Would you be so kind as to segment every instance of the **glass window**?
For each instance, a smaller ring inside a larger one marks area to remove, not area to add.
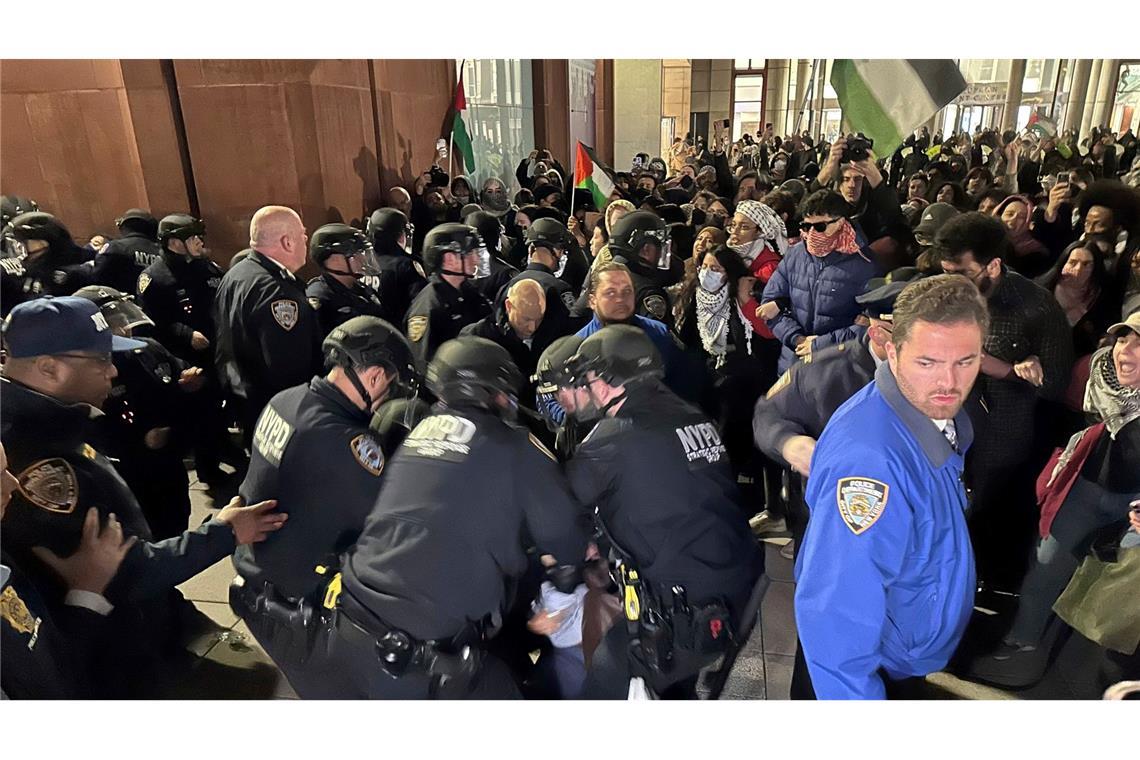
[[[753,59],[745,58],[743,59],[734,59],[734,68],[739,71],[750,71],[763,70],[766,65],[766,59]]]
[[[571,157],[575,156],[576,140],[592,147],[596,147],[595,136],[595,90],[596,84],[595,61],[591,59],[570,59],[569,64],[569,78],[570,126],[571,130],[570,141]],[[573,169],[567,166],[567,172]]]
[[[475,156],[475,170],[472,176],[476,191],[487,178],[496,177],[515,190],[519,189],[514,174],[515,167],[534,147],[532,65],[530,59],[467,59],[464,66],[464,88],[467,106],[466,115]],[[453,165],[452,172],[457,175],[466,173],[466,168]]]
[[[744,133],[756,134],[763,130],[761,122],[763,108],[764,84],[764,75],[737,75],[734,82],[733,140],[739,140]]]

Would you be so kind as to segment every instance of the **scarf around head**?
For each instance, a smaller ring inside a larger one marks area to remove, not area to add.
[[[1094,353],[1090,365],[1090,377],[1085,391],[1084,408],[1086,412],[1097,414],[1104,422],[1112,438],[1126,425],[1140,417],[1140,389],[1122,385],[1117,376],[1112,356],[1112,347],[1108,346]]]
[[[720,368],[726,360],[728,327],[730,316],[730,309],[735,308],[744,327],[746,350],[751,355],[751,341],[753,330],[750,322],[745,318],[735,298],[730,298],[731,284],[727,282],[715,292],[710,293],[698,285],[696,290],[697,322],[698,332],[704,349],[715,358],[715,367]]]
[[[757,225],[759,232],[759,240],[774,242],[777,251],[782,258],[786,254],[788,247],[788,241],[785,222],[771,208],[760,202],[751,200],[741,202],[736,208],[736,213],[740,213]],[[753,246],[757,254],[761,248]]]
[[[835,251],[845,254],[855,254],[860,252],[854,228],[845,218],[839,229],[834,234],[829,236],[821,232],[817,232],[810,228],[804,237],[806,248],[809,254],[818,257],[823,257]]]

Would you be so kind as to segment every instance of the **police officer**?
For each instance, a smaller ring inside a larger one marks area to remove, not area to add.
[[[191,510],[187,472],[182,459],[184,444],[183,436],[188,420],[179,413],[184,409],[183,396],[199,389],[203,381],[201,368],[192,368],[151,338],[141,337],[142,348],[115,356],[116,376],[109,396],[103,406],[104,416],[99,419],[107,433],[108,447],[117,460],[116,467],[139,502],[153,537],[160,540],[179,535],[187,528]],[[106,286],[94,285],[80,289],[74,294],[96,304],[116,336],[132,337],[133,330],[154,325],[145,313],[125,294]]]
[[[713,423],[662,385],[663,363],[651,340],[636,326],[616,325],[604,328],[583,341],[571,363],[575,384],[589,392],[575,412],[578,419],[602,418],[577,449],[566,470],[580,503],[596,506],[598,518],[619,567],[626,617],[611,628],[595,653],[584,694],[597,698],[624,698],[631,675],[642,677],[655,692],[664,696],[695,697],[696,674],[725,651],[754,584],[762,571],[763,558],[747,527],[725,448]]]
[[[499,217],[485,211],[476,211],[467,214],[464,223],[476,229],[484,245],[474,283],[485,297],[493,302],[502,290],[520,271],[502,259],[501,244],[504,239],[502,224]]]
[[[516,281],[507,288],[504,301],[493,314],[464,327],[460,334],[482,337],[492,341],[506,349],[522,375],[523,386],[516,393],[528,407],[532,404],[533,394],[526,394],[524,390],[535,369],[537,358],[545,346],[539,335],[544,318],[546,298],[543,288],[537,281],[528,278]]]
[[[923,676],[944,666],[959,643],[973,608],[975,577],[973,553],[965,519],[966,495],[962,480],[964,453],[973,441],[973,428],[962,406],[978,374],[988,322],[987,308],[976,287],[965,278],[939,275],[911,283],[896,299],[886,364],[879,365],[872,382],[836,410],[814,450],[806,494],[811,515],[796,569],[795,607],[797,628],[815,694],[821,698],[883,699],[887,681]]]
[[[242,582],[234,597],[236,611],[246,620],[254,634],[302,697],[336,695],[325,674],[303,667],[307,654],[303,628],[291,641],[288,621],[274,612],[282,608],[296,611],[301,603],[313,597],[323,579],[314,569],[353,546],[378,495],[386,462],[379,437],[368,428],[374,411],[390,396],[415,383],[417,375],[408,341],[392,325],[376,317],[359,315],[334,328],[323,344],[329,374],[275,395],[263,412],[255,430],[250,468],[238,493],[249,502],[272,497],[292,517],[287,527],[259,546],[238,547],[233,560]]]
[[[481,319],[492,312],[491,304],[470,281],[474,276],[478,263],[481,244],[478,234],[473,228],[457,223],[439,224],[426,235],[423,247],[424,266],[430,274],[428,283],[415,298],[405,317],[406,333],[411,341],[416,359],[424,367],[442,343],[457,337],[463,327]]]
[[[574,331],[580,324],[579,320],[571,320],[570,311],[575,305],[576,296],[568,283],[557,277],[566,261],[566,249],[570,236],[565,226],[555,219],[543,218],[534,221],[527,230],[526,237],[528,260],[527,267],[510,281],[510,286],[523,279],[536,280],[545,289],[546,309],[540,330],[542,339],[545,344]]]
[[[140,274],[160,257],[161,248],[157,240],[159,222],[147,210],[131,208],[115,221],[120,233],[120,237],[105,244],[95,256],[93,277],[96,284],[104,285],[127,294],[135,295]]]
[[[17,304],[46,295],[69,295],[79,288],[92,282],[91,253],[76,245],[66,227],[55,217],[44,212],[34,211],[15,216],[4,231],[9,258],[0,259],[0,316],[6,316]]]
[[[310,258],[322,271],[321,275],[310,280],[306,289],[306,295],[317,316],[322,336],[326,336],[336,327],[354,316],[368,315],[387,320],[395,318],[382,302],[379,292],[363,283],[366,267],[377,268],[369,261],[371,252],[366,236],[354,227],[339,223],[325,225],[317,230],[310,241]]]
[[[105,455],[95,448],[93,410],[105,401],[116,373],[111,353],[142,348],[143,343],[115,335],[95,304],[80,297],[39,298],[16,306],[3,325],[8,357],[0,383],[0,435],[20,487],[4,517],[3,547],[37,583],[50,604],[61,604],[64,594],[48,568],[30,549],[42,545],[61,557],[76,550],[88,508],[95,507],[102,523],[113,513],[121,521],[125,535],[139,537],[103,595],[115,606],[109,621],[114,634],[100,654],[100,664],[113,672],[113,679],[103,683],[108,690],[137,695],[154,686],[152,668],[166,658],[179,633],[171,598],[174,587],[232,553],[238,544],[261,540],[284,522],[285,516],[271,512],[272,502],[240,508],[236,500],[193,531],[184,532],[180,540],[150,543],[151,534],[139,504]]]
[[[413,229],[406,215],[396,208],[381,208],[372,213],[367,223],[366,234],[369,238],[375,254],[378,268],[378,282],[375,287],[382,300],[400,320],[405,315],[415,297],[427,282],[421,263],[411,252]]]
[[[524,573],[528,564],[522,536],[529,535],[541,551],[570,566],[584,558],[587,537],[582,515],[552,457],[510,424],[520,375],[504,349],[483,338],[465,337],[443,344],[427,369],[427,385],[440,402],[409,436],[387,467],[383,490],[354,549],[344,559],[341,591],[329,647],[329,669],[352,679],[352,687],[340,697],[399,698],[517,697],[518,690],[502,663],[482,650],[502,613],[510,606],[506,584]]]
[[[34,200],[20,196],[10,195],[2,195],[0,199],[0,258],[16,257],[16,252],[9,249],[9,241],[8,228],[12,220],[25,213],[39,210],[38,204]]]
[[[573,373],[569,371],[569,360],[575,356],[584,339],[576,334],[556,339],[541,355],[537,363],[536,372],[532,379],[536,384],[536,407],[546,422],[549,429],[555,435],[554,450],[562,462],[568,460],[588,430],[578,423],[574,416],[577,409],[577,399],[584,391],[573,386]]]
[[[625,264],[630,270],[635,292],[636,313],[672,326],[672,313],[665,287],[671,260],[670,244],[667,225],[658,215],[647,211],[636,211],[625,215],[615,224],[610,237],[609,246],[615,260]]]
[[[303,267],[307,258],[306,234],[300,218],[291,208],[268,205],[255,212],[250,225],[251,254],[225,272],[218,289],[214,309],[217,338],[215,358],[222,389],[240,405],[246,443],[250,443],[257,418],[272,396],[284,389],[305,383],[322,370],[321,335],[317,317],[294,273]]]
[[[202,220],[182,212],[166,216],[159,222],[158,233],[161,249],[160,257],[139,274],[137,285],[138,301],[154,324],[154,336],[172,353],[190,365],[202,368],[202,388],[189,399],[194,422],[188,430],[194,451],[197,479],[209,485],[221,484],[229,477],[219,468],[219,459],[224,456],[236,467],[244,464],[244,457],[228,442],[227,423],[222,404],[222,394],[215,364],[216,331],[213,315],[213,306],[224,272],[211,258],[206,242],[207,230]]]
[[[840,405],[871,381],[878,366],[886,361],[886,345],[891,335],[891,314],[895,300],[907,283],[906,279],[886,281],[878,277],[869,283],[869,290],[857,298],[870,325],[863,337],[826,348],[788,369],[756,404],[753,417],[753,434],[757,448],[774,461],[782,463],[804,478],[808,476],[814,447],[830,417]],[[753,518],[750,525],[758,536],[785,533],[789,527],[784,520],[765,511]],[[807,516],[798,506],[799,499],[790,499],[789,518],[794,539],[801,540]]]

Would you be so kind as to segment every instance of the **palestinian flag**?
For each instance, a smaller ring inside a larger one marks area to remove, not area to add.
[[[615,188],[611,169],[600,162],[596,157],[592,149],[579,141],[577,145],[577,151],[574,176],[574,188],[589,191],[593,197],[595,208],[602,209],[608,201]]]
[[[1057,128],[1056,123],[1035,111],[1030,117],[1028,121],[1027,128],[1037,134],[1039,139],[1053,138],[1057,135]]]
[[[834,61],[830,82],[837,94],[845,122],[851,131],[860,132],[872,140],[874,153],[879,157],[890,156],[907,136],[960,94],[966,87],[966,82],[954,61],[947,59],[838,59]]]
[[[450,110],[452,116],[449,120],[451,129],[451,139],[454,151],[461,155],[460,168],[466,167],[467,173],[475,172],[475,162],[472,144],[463,115],[466,108],[466,102],[462,76],[462,69],[460,69],[453,105]]]

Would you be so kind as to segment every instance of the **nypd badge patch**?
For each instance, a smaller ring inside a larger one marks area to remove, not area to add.
[[[889,496],[889,486],[879,480],[852,477],[839,479],[837,486],[837,503],[841,517],[856,536],[866,531],[881,517]]]
[[[281,327],[287,331],[291,330],[297,323],[299,312],[299,308],[297,302],[289,299],[283,299],[272,302],[271,306],[271,312],[275,320]]]
[[[78,482],[73,468],[65,459],[53,458],[34,463],[17,476],[18,487],[22,495],[35,506],[50,512],[61,514],[70,514],[78,504]]]
[[[667,308],[667,301],[660,295],[655,294],[647,296],[643,300],[643,304],[647,312],[655,319],[660,321],[664,319]]]
[[[419,342],[423,337],[426,331],[428,323],[428,316],[415,316],[408,319],[408,336],[412,342]]]
[[[28,649],[33,649],[37,640],[41,619],[34,616],[12,586],[6,586],[0,594],[0,617],[10,625],[17,634],[31,634],[32,638],[27,644]]]
[[[144,292],[151,282],[151,276],[145,273],[140,274],[137,281],[137,290],[140,295]]]
[[[380,475],[385,463],[383,454],[378,442],[368,434],[361,434],[352,439],[350,448],[356,460],[366,471],[375,476]]]

